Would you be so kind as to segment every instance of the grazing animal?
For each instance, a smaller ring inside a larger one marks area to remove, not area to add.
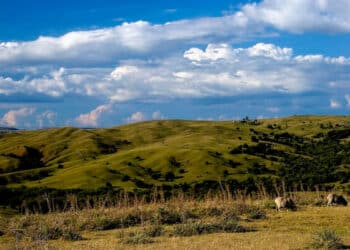
[[[281,208],[284,208],[288,210],[290,209],[294,211],[296,210],[296,206],[292,199],[288,197],[278,197],[274,200],[276,205],[276,210],[279,211],[280,211]]]
[[[348,203],[342,195],[339,195],[332,193],[327,196],[327,206],[338,205],[340,205],[347,206],[347,202]]]

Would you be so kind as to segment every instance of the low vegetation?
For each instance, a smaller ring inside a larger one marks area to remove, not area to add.
[[[270,197],[259,194],[253,196],[240,192],[235,194],[224,194],[208,195],[202,199],[196,199],[183,194],[168,200],[157,199],[152,202],[145,202],[129,198],[111,206],[99,205],[95,207],[73,208],[64,212],[52,212],[45,214],[32,213],[0,217],[0,230],[3,234],[0,238],[0,248],[9,249],[15,245],[19,249],[38,249],[57,248],[72,249],[76,248],[133,249],[140,245],[145,249],[163,248],[176,249],[184,248],[199,249],[248,249],[252,247],[263,249],[341,249],[350,244],[349,229],[347,220],[350,208],[341,206],[327,207],[323,201],[326,193],[320,192],[298,192],[288,194],[296,200],[298,207],[296,212],[285,210],[277,213]],[[210,242],[215,241],[216,237],[221,240],[214,245],[210,246]],[[194,237],[201,237],[190,240],[186,240]]]
[[[341,238],[337,235],[335,231],[329,229],[325,229],[315,233],[311,247],[318,249],[330,249],[334,250],[338,249],[342,249],[345,247],[342,242]]]

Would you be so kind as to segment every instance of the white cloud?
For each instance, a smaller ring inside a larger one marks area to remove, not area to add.
[[[14,64],[21,65],[50,64],[56,65],[58,64],[67,67],[74,65],[97,65],[115,62],[122,59],[138,58],[148,56],[167,54],[171,53],[192,43],[215,42],[219,40],[230,41],[257,34],[262,34],[261,29],[254,26],[247,28],[249,25],[245,16],[241,12],[228,16],[201,18],[175,21],[162,24],[154,24],[144,21],[140,21],[122,24],[111,28],[98,29],[94,30],[70,32],[60,37],[53,37],[41,36],[37,40],[25,42],[4,42],[0,43],[0,65],[4,65],[9,66]]]
[[[341,105],[337,100],[333,99],[331,99],[330,102],[330,107],[334,109],[342,107],[341,106]]]
[[[165,118],[160,111],[156,111],[152,113],[152,119],[155,120],[161,120],[165,119]]]
[[[16,93],[22,93],[29,94],[38,93],[47,95],[55,97],[59,96],[67,92],[66,84],[64,79],[65,69],[61,67],[60,69],[49,72],[49,75],[44,75],[38,78],[31,78],[27,76],[19,80],[15,80],[9,77],[4,77],[0,76],[0,94],[8,95]]]
[[[247,49],[248,54],[251,56],[257,56],[268,57],[272,58],[276,60],[289,60],[293,52],[291,48],[281,48],[276,46],[272,44],[259,43]]]
[[[78,67],[104,65],[111,63],[116,63],[124,59],[141,59],[167,56],[194,45],[212,43],[227,43],[238,42],[260,36],[267,36],[276,35],[275,29],[285,31],[301,33],[306,32],[350,33],[350,2],[346,0],[293,0],[284,1],[278,0],[263,0],[261,1],[242,5],[239,9],[225,16],[187,19],[158,24],[153,24],[147,21],[125,22],[114,27],[83,31],[73,31],[58,37],[40,36],[37,40],[21,42],[0,42],[0,67],[20,66],[51,65],[68,67]],[[217,60],[227,56],[225,45],[212,51],[210,45],[205,52],[194,48],[187,51],[187,55],[192,61],[209,60]],[[288,51],[282,51],[282,54],[288,54]],[[266,55],[265,51],[258,50]],[[268,54],[273,57],[277,54]],[[279,51],[276,56],[281,56]]]
[[[142,112],[136,112],[132,114],[131,113],[130,117],[126,118],[126,122],[131,123],[140,122],[146,120],[146,115]]]
[[[19,80],[15,80],[9,77],[0,77],[0,94],[10,95],[17,94],[31,95],[42,94],[56,97],[68,94],[74,94],[92,96],[105,99],[109,102],[128,102],[132,101],[151,102],[165,101],[176,98],[235,96],[242,94],[277,93],[302,93],[308,91],[319,91],[326,92],[331,91],[334,95],[338,90],[350,92],[348,66],[349,58],[341,57],[328,57],[321,55],[292,55],[292,48],[285,48],[270,44],[260,43],[247,48],[235,48],[227,44],[209,44],[205,50],[194,48],[188,49],[194,51],[200,51],[199,56],[189,55],[188,51],[184,51],[183,55],[174,55],[167,58],[155,60],[131,60],[125,61],[115,68],[82,68],[72,69],[60,68],[38,77],[29,75]],[[212,52],[221,50],[225,52]]]
[[[268,107],[267,110],[272,113],[277,113],[281,110],[280,109],[279,107],[271,106],[273,107]]]
[[[39,128],[44,128],[42,127],[48,126],[52,127],[55,126],[55,121],[54,121],[57,115],[57,113],[53,112],[48,110],[38,115],[37,116],[37,124]]]
[[[34,113],[35,109],[33,108],[22,108],[15,110],[11,110],[6,113],[0,120],[0,124],[3,126],[15,127],[20,125],[20,124],[26,117],[30,116]]]
[[[101,117],[104,113],[109,112],[112,110],[112,106],[108,104],[109,105],[101,105],[97,107],[93,110],[88,113],[79,115],[75,120],[79,125],[84,126],[91,126],[96,127]]]
[[[350,107],[350,95],[348,94],[346,96],[345,94],[346,103],[347,101],[347,106]]]
[[[350,2],[347,0],[339,0],[335,1],[327,0],[290,0],[286,1],[276,0],[264,0],[258,3],[252,3],[244,5],[241,10],[248,19],[264,25],[271,26],[281,30],[297,33],[310,32],[341,33],[345,33],[350,32],[350,17],[348,13],[350,12]]]
[[[138,72],[138,68],[134,66],[133,66],[126,65],[115,68],[116,69],[111,72],[111,77],[115,80],[120,80],[125,76],[136,73]]]
[[[177,72],[174,72],[173,75],[174,77],[179,78],[183,80],[189,79],[193,77],[195,75],[191,72],[181,71]]]
[[[233,51],[232,50],[228,44],[209,44],[205,50],[204,52],[203,50],[196,48],[192,48],[188,50],[184,53],[184,57],[192,61],[196,61],[201,62],[199,61],[213,60],[226,59],[230,57]]]

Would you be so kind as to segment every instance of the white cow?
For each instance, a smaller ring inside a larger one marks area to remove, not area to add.
[[[288,197],[278,197],[274,200],[276,205],[276,210],[279,211],[280,211],[281,208],[284,208],[288,210],[290,209],[294,211],[296,210],[296,206],[292,199]]]
[[[327,197],[327,206],[338,205],[340,205],[347,206],[347,202],[343,196],[342,195],[338,195],[333,193],[330,193]]]

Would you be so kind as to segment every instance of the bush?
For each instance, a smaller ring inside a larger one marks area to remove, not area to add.
[[[152,219],[152,223],[157,224],[174,224],[182,222],[182,217],[180,213],[176,211],[166,207],[160,207],[156,213],[154,214]]]
[[[212,224],[199,222],[191,222],[193,223],[175,225],[173,234],[176,236],[189,236],[202,234],[209,233],[215,231]]]
[[[218,230],[218,232],[228,232],[232,233],[243,232],[247,232],[248,230],[242,226],[238,224],[239,223],[235,220],[225,220],[220,223],[219,222],[216,226]]]
[[[14,235],[17,239],[18,238],[28,237],[35,241],[40,241],[55,240],[60,239],[67,240],[71,241],[82,240],[83,238],[79,233],[74,230],[70,228],[68,228],[62,225],[58,225],[54,226],[50,225],[33,225],[21,230],[15,230]]]
[[[313,242],[311,243],[311,247],[318,249],[342,249],[343,247],[342,241],[340,237],[332,230],[328,229],[323,229],[325,230],[320,231],[315,234],[313,238]]]
[[[137,214],[133,214],[131,213],[129,214],[124,217],[120,219],[120,223],[121,227],[125,228],[126,227],[134,226],[141,223],[141,219],[139,215]]]
[[[84,239],[80,234],[73,230],[67,230],[63,232],[62,237],[64,240],[73,241],[83,240]]]
[[[252,207],[248,213],[247,216],[250,219],[265,219],[267,218],[266,215],[265,211],[257,207]]]
[[[169,171],[170,172],[166,172],[165,177],[165,181],[173,181],[175,178],[175,174],[173,172]]]
[[[131,232],[128,237],[122,240],[123,243],[128,244],[142,244],[153,243],[154,241],[144,233],[142,232]]]
[[[144,234],[149,237],[156,237],[160,236],[164,234],[164,230],[162,226],[157,225],[153,225],[153,226],[148,227],[144,229]]]
[[[108,230],[112,229],[119,228],[121,227],[120,222],[119,220],[110,218],[102,217],[98,217],[94,219],[93,219],[87,224],[82,225],[82,229],[86,230],[90,230],[89,229],[98,231],[103,230]]]
[[[229,233],[238,232],[245,232],[248,230],[241,225],[240,226],[236,220],[223,220],[223,221],[212,223],[195,222],[184,224],[175,225],[173,234],[176,236],[190,236],[194,235],[207,234],[219,232],[231,232]]]

